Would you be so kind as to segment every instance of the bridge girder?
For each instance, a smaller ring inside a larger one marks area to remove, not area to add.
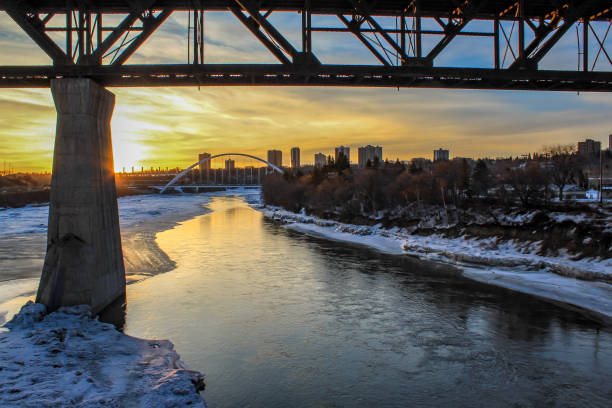
[[[612,91],[612,61],[605,47],[608,32],[612,24],[612,8],[607,0],[426,0],[369,2],[360,0],[317,1],[313,0],[287,1],[221,0],[196,2],[147,0],[79,2],[79,7],[69,7],[65,1],[41,1],[5,0],[0,6],[53,61],[52,66],[0,66],[0,87],[48,87],[50,79],[61,77],[88,77],[108,86],[191,86],[224,85],[363,86],[586,91]],[[279,61],[278,65],[259,64],[243,65],[222,64],[212,65],[204,62],[204,13],[210,10],[230,11]],[[190,53],[184,65],[130,65],[127,61],[167,18],[176,10],[189,10],[188,45]],[[382,66],[323,65],[312,50],[312,32],[341,32],[353,34],[379,62]],[[460,36],[492,38],[492,68],[437,67],[436,58]],[[575,71],[540,70],[538,65],[569,29],[577,24],[583,24],[581,62]],[[302,47],[299,51],[268,19],[276,11],[291,11],[302,13]],[[342,25],[313,27],[312,16],[319,14],[336,16]],[[475,20],[489,20],[493,30],[467,30],[468,23]],[[609,26],[604,38],[600,38],[591,25],[593,21],[607,21]],[[122,13],[122,20],[113,26],[103,25],[104,15]],[[383,27],[378,17],[395,17],[396,28]],[[423,36],[440,38],[428,51],[423,48]],[[422,29],[424,18],[437,22],[441,29]],[[53,31],[63,33],[65,44],[57,44],[50,35]],[[609,64],[607,69],[593,70],[599,58]],[[595,60],[589,58],[589,44],[598,46]],[[509,35],[503,25],[513,24]],[[517,24],[518,39],[512,37]],[[532,38],[528,45],[525,38]]]
[[[43,88],[48,86],[48,79],[58,74],[62,77],[88,77],[105,86],[114,87],[159,86],[333,86],[479,89],[580,91],[612,91],[612,76],[605,72],[582,72],[578,77],[574,71],[540,71],[420,67],[388,67],[345,65],[320,65],[305,72],[299,66],[278,64],[204,64],[199,66],[185,65],[124,65],[119,74],[113,66],[23,67],[6,67],[0,69],[0,76],[6,75],[14,82],[11,87]]]

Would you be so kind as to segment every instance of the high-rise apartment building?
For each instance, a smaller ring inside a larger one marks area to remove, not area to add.
[[[334,157],[336,164],[338,161],[339,155],[342,154],[346,157],[350,165],[350,147],[340,146],[335,148],[335,157]]]
[[[199,164],[199,182],[201,183],[204,181],[208,181],[209,176],[211,167],[211,160]],[[201,161],[212,156],[211,155],[210,153],[202,153],[198,155],[198,160]]]
[[[235,169],[235,161],[232,159],[226,159],[225,162],[225,170],[229,172],[233,172]]]
[[[441,149],[435,150],[433,152],[433,160],[434,162],[441,161],[448,161],[450,157],[450,155],[449,150],[444,149],[440,148]]]
[[[282,165],[282,151],[278,150],[268,150],[267,155],[267,161],[271,163],[280,168]]]
[[[199,168],[201,173],[205,172],[211,168],[211,161],[209,160],[207,161],[199,164]],[[210,153],[202,153],[198,155],[198,160],[201,161],[212,156],[211,155]]]
[[[374,146],[368,145],[366,146],[358,148],[358,162],[359,168],[365,168],[369,160],[372,165],[375,161],[375,158],[378,158],[378,162],[382,163],[382,146]]]
[[[318,153],[314,155],[314,165],[316,168],[320,168],[324,167],[327,163],[327,159],[326,155],[321,153]]]
[[[601,142],[590,139],[587,139],[583,142],[578,142],[578,153],[581,154],[599,154],[601,149]]]
[[[292,169],[299,169],[300,167],[300,151],[299,147],[294,147],[292,148],[291,149],[291,162],[290,164]]]

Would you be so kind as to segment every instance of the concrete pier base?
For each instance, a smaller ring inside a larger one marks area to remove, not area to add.
[[[125,273],[122,253],[110,131],[110,121],[114,106],[114,95],[92,80],[76,78],[51,80],[51,89],[57,111],[57,119],[48,227],[48,246],[36,301],[46,305],[50,311],[62,306],[88,304],[96,314],[118,299],[125,298]]]

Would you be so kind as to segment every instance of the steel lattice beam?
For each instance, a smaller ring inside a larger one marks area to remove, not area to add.
[[[113,65],[122,65],[149,37],[170,15],[173,11],[165,9],[157,16],[140,17],[143,23],[143,29],[141,32],[119,56],[114,60]]]
[[[260,29],[260,25],[254,20],[244,15],[240,8],[237,6],[232,6],[228,8],[237,18],[259,41],[283,64],[290,64],[291,61],[276,44],[269,39]]]
[[[84,1],[49,0],[18,0],[22,4],[27,5],[31,10],[41,13],[55,12],[71,7],[75,9],[80,7],[85,11],[108,13],[124,13],[137,12],[153,7],[157,9],[188,10],[199,9],[224,11],[236,0],[206,0],[202,1],[186,0],[106,0]],[[525,0],[525,18],[534,19],[548,15],[564,4],[577,5],[584,2],[583,0]],[[366,1],[360,1],[366,3],[373,15],[386,16],[396,16],[411,6],[413,0],[390,0]],[[459,6],[465,0],[418,0],[419,6],[419,12],[422,17],[434,17],[446,14]],[[347,0],[309,0],[311,13],[334,15],[339,13],[350,14],[355,7]],[[474,18],[481,19],[491,19],[495,16],[510,16],[503,12],[513,6],[518,0],[490,0]],[[591,20],[608,21],[612,16],[612,11],[609,0],[597,0],[591,7],[585,10],[584,18],[587,13]],[[260,2],[263,7],[280,11],[294,12],[303,9],[305,0],[266,0]],[[0,9],[4,9],[4,0],[0,5]]]
[[[19,7],[16,2],[8,2],[4,8],[7,13],[28,35],[52,60],[56,64],[67,63],[69,58],[65,52],[45,33],[45,21],[40,20],[39,16],[33,15],[29,15],[26,11]]]
[[[458,7],[452,14],[448,16],[448,23],[444,24],[439,18],[435,18],[443,27],[445,34],[444,38],[427,54],[426,59],[431,62],[436,58],[465,27],[475,16],[480,8],[487,3],[487,0],[480,0],[476,5],[469,1],[466,1],[465,8]],[[453,18],[459,18],[461,22],[457,23],[453,22]]]
[[[612,7],[607,0],[417,0],[399,1],[333,0],[267,1],[248,0],[167,1],[163,0],[99,0],[73,3],[62,1],[5,0],[0,6],[53,61],[53,66],[29,67],[0,67],[0,87],[47,86],[52,77],[90,77],[110,86],[181,85],[287,85],[429,87],[487,89],[533,89],[585,91],[610,91],[612,61],[605,47],[608,31],[600,38],[593,28],[593,22],[612,21]],[[229,10],[279,61],[281,65],[210,65],[204,63],[204,12],[210,10]],[[193,37],[187,35],[188,49],[194,51],[193,62],[188,56],[186,64],[141,66],[127,65],[128,60],[175,10],[186,10],[193,14]],[[380,66],[323,65],[317,57],[313,45],[313,32],[351,32],[379,62]],[[493,69],[479,67],[467,68],[440,67],[436,64],[441,53],[452,47],[457,36],[492,38]],[[583,24],[582,66],[573,71],[540,70],[538,64],[555,46],[565,33],[576,24]],[[291,11],[301,13],[302,46],[300,51],[269,21],[272,11]],[[341,26],[313,27],[312,18],[318,15],[333,15],[340,20]],[[102,24],[103,15],[123,13],[120,23],[111,28]],[[474,20],[489,20],[492,29],[469,30],[467,25]],[[500,35],[507,41],[504,56],[510,51],[510,63],[501,62]],[[65,33],[65,45],[53,42],[50,32]],[[440,25],[440,29],[421,29],[425,18]],[[594,58],[589,62],[589,36],[598,48]],[[395,28],[384,27],[382,16],[396,18]],[[518,47],[512,35],[517,23]],[[430,38],[441,36],[440,40],[424,42],[425,37]],[[503,24],[513,25],[509,35]],[[534,33],[527,45],[528,29]],[[591,72],[599,60],[598,72]]]
[[[375,47],[369,40],[364,37],[360,28],[361,22],[360,22],[354,18],[349,21],[346,17],[341,14],[337,14],[338,18],[346,25],[347,29],[355,35],[368,49],[383,65],[387,66],[391,65],[389,61],[379,53]]]
[[[291,86],[352,86],[486,89],[588,91],[612,92],[612,76],[604,72],[587,72],[577,78],[574,71],[535,71],[456,68],[416,67],[381,67],[346,65],[322,65],[304,73],[299,66],[278,64],[231,64],[225,65],[206,64],[202,65],[124,65],[119,74],[113,66],[19,67],[0,67],[0,87],[47,87],[50,78],[58,72],[67,77],[89,77],[106,86],[235,86],[266,85]]]

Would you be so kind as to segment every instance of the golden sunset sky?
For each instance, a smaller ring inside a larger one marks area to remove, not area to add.
[[[242,152],[265,158],[267,149],[282,149],[284,163],[289,165],[289,148],[299,146],[302,151],[302,163],[312,163],[314,152],[332,153],[335,145],[350,145],[352,161],[357,159],[356,147],[367,144],[382,145],[385,158],[407,160],[414,157],[431,157],[434,148],[449,148],[452,156],[474,157],[516,155],[540,150],[544,145],[573,143],[586,138],[601,140],[607,148],[608,134],[612,133],[612,94],[601,93],[524,92],[412,89],[259,87],[110,88],[117,98],[112,124],[112,135],[116,170],[133,167],[185,167],[196,161],[198,152]],[[51,169],[55,121],[55,111],[49,89],[0,89],[0,167],[5,160],[17,171],[46,171]],[[229,13],[209,12],[206,16],[206,61],[212,63],[276,63],[273,57]],[[179,63],[187,60],[186,13],[174,13],[128,63]],[[5,13],[0,12],[0,65],[50,64],[49,60]],[[313,49],[323,63],[377,63],[359,42],[348,34],[314,34]],[[460,39],[439,57],[438,66],[491,66],[490,39]],[[554,51],[540,66],[551,69],[576,69],[576,33],[571,30]],[[296,46],[300,45],[298,14],[273,13],[271,20]],[[603,58],[596,67],[609,71],[610,65]],[[327,23],[324,16],[318,23],[315,15],[313,25]]]

